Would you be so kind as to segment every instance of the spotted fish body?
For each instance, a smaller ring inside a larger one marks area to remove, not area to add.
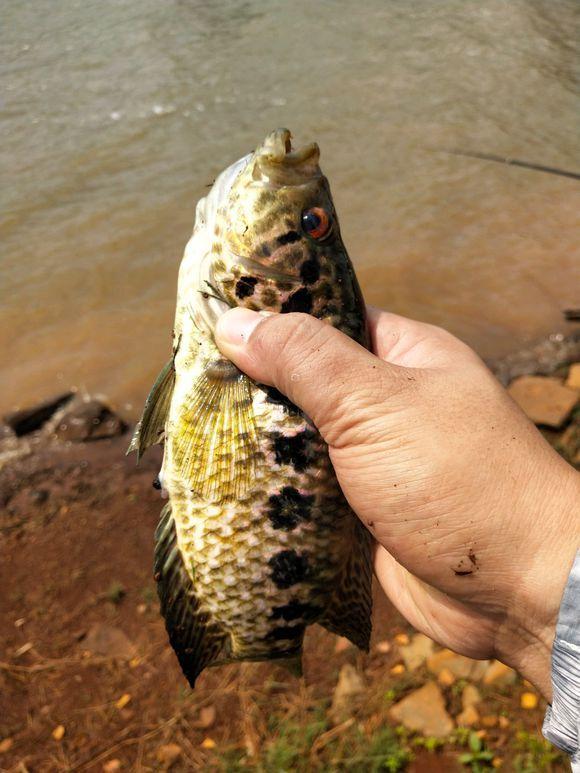
[[[220,354],[212,337],[217,318],[233,305],[259,310],[309,313],[345,332],[364,346],[368,344],[363,299],[342,240],[327,181],[320,171],[316,144],[294,152],[288,130],[276,130],[253,152],[224,171],[197,206],[195,227],[180,268],[172,360],[161,373],[149,397],[129,450],[141,452],[162,438],[165,444],[160,480],[169,497],[156,534],[155,576],[170,640],[191,685],[205,667],[233,661],[284,659],[299,666],[305,628],[315,621],[368,650],[371,606],[370,537],[349,507],[337,483],[325,443],[307,416],[274,389],[253,382]]]

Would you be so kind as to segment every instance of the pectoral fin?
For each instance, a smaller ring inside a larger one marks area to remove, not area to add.
[[[232,363],[222,359],[209,366],[197,379],[172,428],[171,437],[171,457],[180,478],[188,481],[192,491],[206,501],[235,501],[250,488],[255,479],[256,459],[259,452],[257,435],[252,404],[253,384]]]
[[[159,443],[163,440],[164,429],[168,413],[175,382],[174,361],[172,357],[166,364],[158,376],[147,398],[142,416],[135,429],[127,454],[137,450],[137,461],[151,445]]]
[[[155,537],[155,557],[154,570],[161,607],[171,645],[175,651],[182,669],[192,688],[202,670],[227,657],[229,637],[212,619],[208,612],[203,610],[195,588],[194,582],[186,570],[183,557],[178,547],[175,524],[169,504],[163,509]]]

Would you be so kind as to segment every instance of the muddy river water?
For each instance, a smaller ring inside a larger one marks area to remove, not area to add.
[[[450,147],[498,154],[580,171],[579,29],[580,4],[575,0],[367,0],[363,2],[284,0],[21,0],[4,4],[0,38],[2,85],[0,276],[0,411],[30,402],[72,385],[107,394],[117,406],[133,417],[169,351],[178,264],[192,227],[195,203],[219,171],[252,148],[272,127],[289,126],[298,142],[318,140],[323,168],[330,180],[345,240],[369,303],[446,326],[486,356],[502,354],[545,332],[568,329],[560,311],[580,304],[579,181],[446,154],[437,149]]]

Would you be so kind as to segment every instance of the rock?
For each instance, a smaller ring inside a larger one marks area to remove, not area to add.
[[[392,666],[390,670],[390,673],[394,676],[399,676],[405,673],[405,666],[402,664],[397,664],[393,666]]]
[[[481,702],[482,699],[479,690],[473,685],[469,684],[465,686],[462,695],[462,703],[463,709],[467,709],[469,707],[474,707]]]
[[[404,725],[407,729],[420,732],[427,736],[445,737],[453,730],[454,724],[452,719],[447,712],[441,690],[435,682],[429,682],[422,687],[414,691],[390,708],[389,714],[396,722]]]
[[[70,402],[63,411],[59,412],[54,418],[52,430],[55,437],[61,441],[80,442],[112,437],[122,434],[126,431],[127,425],[105,405],[99,399],[86,397],[77,397],[74,401]]]
[[[570,367],[567,378],[565,382],[565,386],[570,389],[580,391],[580,362],[576,362],[578,363],[573,363]]]
[[[470,727],[476,724],[479,720],[479,714],[474,706],[467,706],[456,718],[458,726]]]
[[[82,642],[83,649],[90,651],[93,655],[109,657],[124,660],[129,660],[136,655],[136,649],[133,644],[121,629],[100,623],[95,623],[89,630],[87,635]]]
[[[172,743],[168,744],[164,744],[157,749],[156,756],[158,761],[163,765],[165,769],[169,769],[182,755],[182,749],[179,745]]]
[[[415,671],[433,654],[434,642],[428,637],[423,634],[416,634],[408,645],[399,647],[399,649],[406,666],[409,671]]]
[[[517,673],[512,669],[499,661],[495,660],[494,659],[488,667],[483,677],[483,683],[486,685],[507,686],[514,684],[517,679]]]
[[[212,705],[201,708],[200,710],[198,719],[191,722],[191,726],[200,729],[209,729],[215,723],[216,717],[216,708]]]
[[[494,715],[486,715],[481,718],[481,723],[484,727],[491,728],[495,727],[498,723],[498,717]]]
[[[498,719],[499,726],[503,729],[507,729],[510,725],[510,719],[502,715],[500,715]]]
[[[551,427],[556,429],[560,428],[569,416],[578,399],[578,392],[563,385],[557,378],[540,376],[522,376],[511,383],[508,389],[508,394],[515,400],[534,423]]]
[[[391,645],[388,640],[379,641],[375,646],[376,651],[380,654],[388,654],[391,650]]]
[[[53,729],[52,733],[52,737],[57,741],[61,741],[64,737],[66,730],[65,732],[65,727],[62,725],[58,725]]]
[[[430,671],[437,675],[445,668],[449,671],[457,678],[470,679],[478,682],[483,676],[488,666],[489,661],[477,661],[458,654],[448,649],[444,649],[432,655],[427,660],[427,666]]]
[[[0,743],[0,754],[6,753],[7,752],[12,748],[13,744],[13,739],[11,738],[4,738]]]
[[[408,635],[405,633],[398,633],[394,638],[395,643],[400,646],[404,646],[408,645],[410,640]]]
[[[350,717],[353,713],[365,689],[365,685],[361,676],[351,664],[346,664],[341,667],[337,684],[334,691],[330,713],[331,718],[335,723],[339,723]]]
[[[517,377],[528,374],[534,374],[551,375],[560,367],[580,360],[580,329],[566,336],[560,333],[555,333],[536,342],[519,351],[497,360],[487,363],[503,385],[506,386]]]
[[[444,667],[439,673],[437,679],[439,684],[445,687],[451,686],[457,680],[453,674],[448,668]]]
[[[42,402],[33,407],[15,411],[6,415],[3,420],[13,432],[19,437],[30,433],[40,428],[54,415],[56,411],[71,400],[74,396],[74,392],[67,392]]]

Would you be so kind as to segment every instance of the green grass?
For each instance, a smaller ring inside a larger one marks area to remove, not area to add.
[[[514,741],[514,747],[517,753],[514,759],[514,769],[515,773],[548,773],[552,770],[555,763],[563,764],[565,759],[565,755],[551,745],[548,741],[541,737],[524,731],[518,732]]]

